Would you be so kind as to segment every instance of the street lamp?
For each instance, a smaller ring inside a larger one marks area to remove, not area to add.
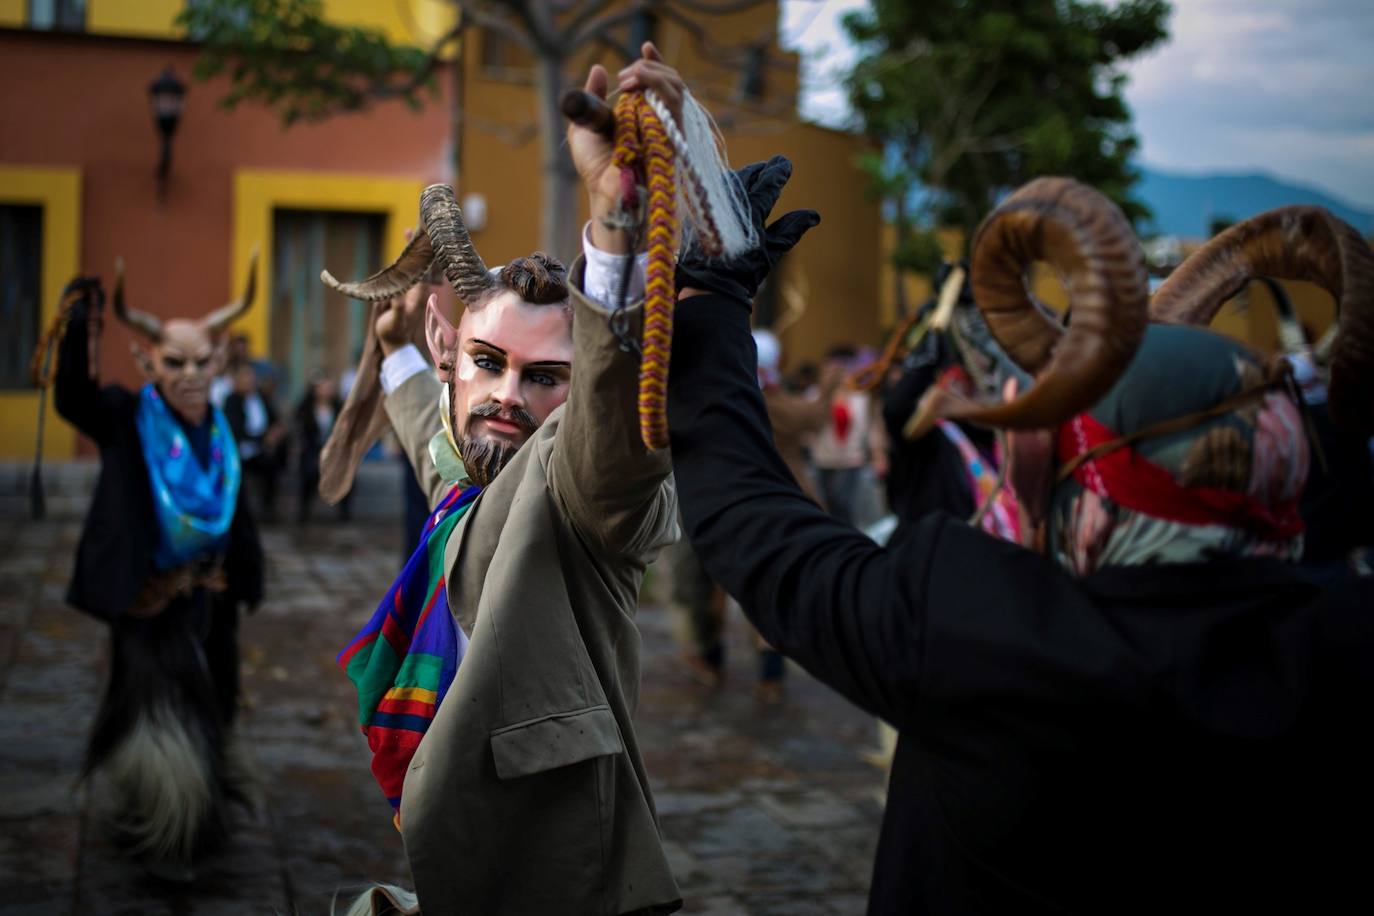
[[[166,181],[171,165],[171,141],[179,122],[183,110],[186,86],[177,79],[172,69],[168,67],[148,87],[153,116],[161,139],[161,152],[157,175],[159,199],[164,195]]]

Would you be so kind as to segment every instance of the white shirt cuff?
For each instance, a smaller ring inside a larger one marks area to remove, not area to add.
[[[586,263],[583,281],[583,292],[587,298],[607,309],[614,309],[620,302],[620,288],[628,255],[619,255],[601,251],[593,246],[590,237],[590,221],[585,226],[582,234],[583,252]],[[636,263],[631,275],[625,302],[630,303],[642,298],[645,288],[645,267],[647,263],[647,251],[636,255]]]
[[[429,365],[414,344],[407,344],[383,359],[381,365],[380,380],[384,394],[390,395],[415,374],[429,370]]]

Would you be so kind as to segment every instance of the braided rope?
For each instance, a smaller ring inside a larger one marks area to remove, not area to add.
[[[643,93],[627,93],[618,98],[615,110],[615,145],[613,163],[621,170],[626,212],[638,211],[636,175],[645,177],[648,191],[646,285],[638,400],[641,437],[648,449],[665,449],[669,442],[666,412],[666,393],[673,324],[672,317],[675,298],[674,278],[679,230],[675,154],[665,124]]]

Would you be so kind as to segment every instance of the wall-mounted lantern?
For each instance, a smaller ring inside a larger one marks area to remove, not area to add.
[[[183,110],[186,86],[177,79],[172,69],[169,67],[147,87],[155,123],[161,139],[161,151],[157,174],[159,199],[164,195],[166,182],[171,166],[171,142],[177,128]]]

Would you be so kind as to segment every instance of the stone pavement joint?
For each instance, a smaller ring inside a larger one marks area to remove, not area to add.
[[[106,627],[66,606],[62,600],[79,530],[75,520],[41,522],[0,521],[0,916],[118,914],[168,916],[256,913],[322,914],[370,880],[409,884],[402,843],[370,772],[367,746],[357,724],[355,694],[333,658],[374,609],[401,562],[401,534],[394,526],[324,523],[306,528],[268,526],[262,531],[268,568],[265,604],[241,622],[244,702],[238,733],[263,775],[264,810],[237,812],[238,828],[227,847],[199,865],[197,882],[185,889],[157,883],[114,848],[99,821],[102,793],[78,781],[84,746],[106,674]],[[636,726],[654,790],[667,854],[685,897],[685,912],[710,916],[832,916],[863,913],[881,813],[882,774],[860,756],[877,742],[873,721],[793,667],[783,702],[770,707],[753,695],[755,663],[746,625],[735,612],[728,628],[727,679],[714,692],[698,687],[678,660],[667,613],[654,604],[651,589],[641,613],[643,682]]]

